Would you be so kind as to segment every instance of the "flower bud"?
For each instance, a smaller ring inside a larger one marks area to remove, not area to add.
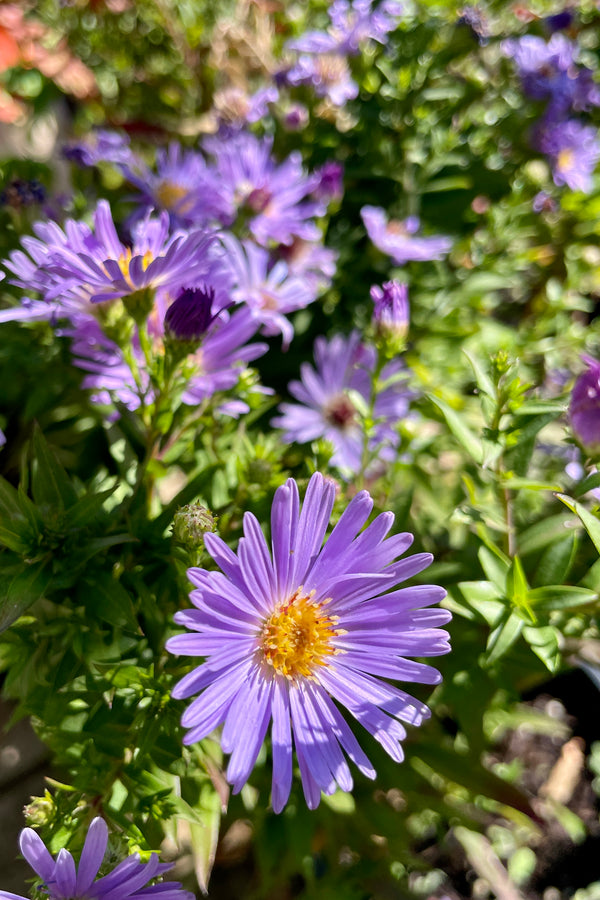
[[[197,345],[216,317],[211,311],[214,300],[214,289],[207,287],[203,288],[188,288],[183,290],[167,310],[164,321],[165,336],[173,341]]]
[[[569,410],[570,423],[575,437],[587,454],[592,457],[600,457],[600,361],[588,356],[582,356],[583,360],[589,368],[577,378],[572,392]]]
[[[176,540],[190,550],[197,550],[203,548],[203,535],[208,532],[213,532],[216,528],[216,520],[211,511],[197,502],[180,507],[175,514],[173,522],[173,535]]]
[[[395,281],[385,282],[382,287],[373,286],[369,292],[374,304],[373,319],[377,341],[382,343],[390,355],[395,355],[402,349],[407,335],[409,323],[409,312],[408,289],[406,284]]]

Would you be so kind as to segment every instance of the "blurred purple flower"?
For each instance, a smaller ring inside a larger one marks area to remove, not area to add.
[[[319,176],[319,182],[312,192],[313,196],[328,203],[333,200],[338,201],[342,198],[344,191],[343,181],[344,179],[344,168],[343,164],[333,160],[329,160],[314,173]]]
[[[228,291],[232,301],[248,306],[266,336],[282,333],[284,348],[288,348],[295,330],[285,315],[307,306],[316,299],[316,292],[311,281],[291,274],[285,261],[280,260],[271,265],[269,252],[249,241],[239,242],[233,235],[227,234],[221,238],[226,251],[221,261],[222,269],[230,278]]]
[[[585,355],[581,357],[588,367],[586,371],[577,378],[571,396],[569,411],[570,422],[575,437],[589,456],[597,458],[600,454],[600,361]]]
[[[449,611],[432,607],[446,595],[441,587],[426,585],[397,589],[397,585],[427,567],[433,557],[422,553],[397,561],[414,540],[408,533],[386,537],[394,521],[393,513],[382,513],[363,531],[374,504],[367,491],[358,492],[323,545],[335,498],[335,485],[317,472],[310,480],[301,509],[297,484],[292,478],[276,491],[271,511],[271,553],[256,518],[249,512],[244,515],[244,532],[237,555],[214,533],[203,536],[206,548],[222,571],[190,569],[187,574],[195,588],[189,596],[195,608],[176,613],[175,620],[188,631],[167,641],[169,652],[205,659],[176,685],[172,696],[183,700],[201,692],[182,715],[186,744],[197,743],[222,724],[221,747],[230,757],[226,775],[237,794],[248,780],[271,722],[273,767],[272,806],[279,813],[289,798],[293,774],[293,742],[295,746],[306,802],[311,809],[318,806],[322,792],[351,791],[353,784],[346,756],[370,779],[376,774],[337,706],[343,706],[397,762],[404,758],[400,743],[406,735],[403,721],[417,726],[430,714],[426,705],[390,684],[388,679],[435,684],[441,677],[433,667],[406,658],[411,656],[428,657],[448,653],[448,634],[437,627],[450,621]]]
[[[353,80],[345,57],[336,53],[316,53],[312,54],[301,54],[287,73],[287,81],[291,86],[308,85],[313,88],[317,96],[328,99],[334,106],[343,107],[348,100],[356,99],[359,92],[358,85]]]
[[[347,55],[356,55],[360,50],[360,45],[369,40],[375,40],[383,44],[388,33],[397,27],[399,17],[403,11],[403,4],[394,0],[384,0],[373,10],[373,0],[333,0],[329,7],[330,25],[327,31],[310,31],[286,43],[286,49],[298,51],[302,53],[321,54],[333,53]]]
[[[424,237],[419,237],[417,233],[420,227],[419,219],[415,217],[410,217],[403,222],[395,220],[388,221],[385,211],[381,208],[367,205],[361,209],[361,216],[370,239],[376,247],[386,254],[390,256],[396,265],[402,265],[408,261],[427,261],[440,259],[448,253],[452,245],[450,238],[440,236]]]
[[[324,204],[311,199],[310,195],[318,181],[318,176],[306,174],[303,169],[300,153],[294,152],[281,163],[276,163],[271,154],[272,140],[268,138],[259,139],[254,134],[240,133],[229,137],[214,136],[205,140],[205,148],[216,159],[211,169],[214,188],[213,202],[216,210],[216,217],[224,225],[232,225],[238,217],[247,218],[250,231],[257,242],[264,245],[275,243],[289,244],[296,237],[308,240],[319,240],[320,232],[312,218],[325,214]]]
[[[213,102],[217,118],[222,129],[240,129],[251,123],[259,121],[267,115],[270,104],[275,103],[279,97],[279,93],[274,84],[259,90],[254,95],[249,95],[242,89],[235,86],[230,86],[214,93]]]
[[[364,345],[357,330],[348,336],[336,335],[329,341],[322,337],[316,339],[314,352],[316,369],[305,362],[301,367],[301,381],[291,381],[288,390],[299,403],[282,403],[279,408],[281,414],[272,421],[272,425],[284,431],[284,440],[303,443],[323,438],[329,441],[335,449],[330,463],[345,475],[358,472],[362,469],[365,446],[364,426],[351,392],[356,392],[367,405],[371,402],[372,382],[376,361],[375,348]],[[385,366],[380,377],[382,382],[391,381],[390,385],[379,392],[375,400],[374,417],[377,423],[369,442],[369,452],[377,451],[378,459],[389,462],[395,459],[399,438],[395,425],[406,416],[412,395],[406,386],[402,362],[395,360]]]
[[[71,142],[64,146],[63,153],[65,158],[81,166],[92,167],[104,162],[120,167],[128,165],[134,162],[136,158],[130,147],[128,136],[123,133],[104,129],[95,130],[84,140]]]
[[[575,119],[553,121],[546,119],[539,128],[535,136],[536,147],[550,159],[554,183],[558,186],[565,185],[571,189],[589,193],[592,188],[592,175],[600,156],[600,147],[597,130],[592,126],[586,125]]]
[[[525,93],[533,99],[547,100],[554,115],[566,115],[572,110],[586,110],[593,106],[600,106],[600,90],[593,80],[593,74],[589,69],[576,65],[577,45],[562,34],[556,32],[548,42],[538,36],[526,35],[516,39],[505,40],[502,45],[504,53],[514,59]]]
[[[195,895],[183,890],[179,882],[161,882],[150,886],[148,882],[172,868],[172,864],[162,864],[154,852],[147,863],[141,862],[138,854],[130,855],[106,875],[97,879],[106,851],[108,836],[108,829],[103,819],[95,817],[90,824],[77,868],[70,852],[62,848],[54,859],[36,832],[28,827],[21,831],[19,843],[22,855],[43,882],[43,890],[51,900],[126,900],[193,900]],[[0,900],[27,900],[23,897],[0,890]]]
[[[201,153],[191,150],[185,150],[178,144],[172,141],[166,149],[159,149],[156,155],[156,172],[152,171],[143,161],[136,159],[129,165],[123,167],[124,173],[130,182],[140,191],[140,195],[134,198],[140,207],[131,219],[135,221],[143,214],[153,209],[166,210],[175,225],[203,227],[216,216],[218,209],[214,204],[215,190],[212,176]]]

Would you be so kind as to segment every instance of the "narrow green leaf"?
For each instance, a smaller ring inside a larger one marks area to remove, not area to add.
[[[566,535],[580,529],[580,523],[577,518],[561,514],[546,518],[524,530],[518,538],[519,552],[522,557],[540,550],[556,542],[563,540]]]
[[[434,403],[442,413],[451,432],[461,444],[474,461],[481,465],[483,459],[483,449],[480,440],[473,433],[464,422],[462,418],[444,401],[432,394],[427,394],[428,398]]]
[[[202,786],[200,798],[203,825],[189,822],[195,874],[201,891],[205,896],[208,892],[208,884],[215,858],[222,815],[220,798],[210,782]]]
[[[512,611],[489,635],[487,646],[487,654],[485,658],[485,666],[491,666],[507,653],[519,637],[526,623],[517,611]]]
[[[477,359],[471,356],[463,349],[463,354],[467,359],[472,368],[475,375],[476,381],[480,392],[484,393],[491,398],[494,398],[496,392],[494,384],[491,378]]]
[[[572,609],[598,602],[598,592],[584,587],[560,585],[547,585],[542,587],[535,588],[529,591],[528,599],[535,610],[546,611],[566,609]]]
[[[78,498],[77,494],[66,472],[60,463],[53,449],[49,446],[40,429],[36,427],[32,440],[34,456],[33,460],[31,489],[34,500],[39,504],[45,504],[56,509],[64,509],[75,504]]]
[[[560,493],[556,493],[555,496],[579,517],[584,527],[599,553],[600,553],[600,520],[593,515],[585,506],[567,495]]]
[[[0,595],[0,632],[4,631],[17,619],[37,600],[45,594],[49,586],[52,575],[48,558],[29,566],[15,575],[7,586],[6,592],[2,591]]]
[[[121,583],[106,572],[96,572],[93,578],[82,579],[79,590],[80,600],[84,605],[89,614],[102,621],[119,628],[126,627],[134,631],[139,631],[139,626],[135,614],[131,596]]]
[[[507,575],[510,568],[510,564],[500,550],[498,554],[492,552],[486,547],[479,547],[478,554],[479,561],[487,577],[498,589],[503,595],[506,590]]]
[[[530,626],[526,626],[523,630],[523,635],[533,651],[542,661],[551,673],[555,673],[559,668],[561,656],[560,651],[558,630],[550,626],[536,627]]]
[[[600,472],[596,472],[589,475],[576,485],[573,491],[575,498],[580,498],[588,492],[599,487],[600,487]]]

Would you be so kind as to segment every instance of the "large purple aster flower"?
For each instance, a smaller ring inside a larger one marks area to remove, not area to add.
[[[280,415],[271,422],[274,426],[283,429],[285,440],[303,443],[323,438],[331,442],[334,448],[331,464],[346,474],[358,473],[363,466],[366,439],[363,422],[350,392],[356,392],[367,405],[371,400],[372,381],[376,360],[376,353],[373,347],[363,345],[358,331],[354,331],[347,337],[338,334],[329,341],[322,337],[316,339],[314,352],[316,369],[305,362],[301,367],[301,380],[290,382],[289,391],[300,403],[284,403],[280,405]],[[399,438],[395,426],[407,413],[412,394],[406,387],[402,363],[396,359],[386,365],[380,376],[382,381],[390,380],[390,384],[377,394],[373,415],[377,423],[369,444],[369,451],[376,451],[379,459],[390,462],[394,457]]]
[[[564,121],[545,119],[536,136],[536,145],[541,152],[548,156],[551,164],[554,183],[559,186],[565,185],[571,189],[589,193],[592,188],[592,175],[600,156],[600,144],[597,130],[592,126],[586,125],[574,118]]]
[[[43,882],[43,890],[51,900],[154,900],[194,900],[194,895],[184,890],[179,882],[162,882],[151,885],[147,883],[172,868],[172,864],[161,864],[156,854],[152,854],[148,863],[141,862],[138,854],[131,855],[124,860],[109,874],[96,878],[107,849],[108,829],[103,819],[96,817],[91,821],[77,868],[70,851],[62,849],[54,859],[36,832],[30,828],[23,829],[20,836],[21,853]],[[0,900],[27,900],[19,895],[0,890]]]
[[[384,253],[390,256],[396,265],[402,265],[409,261],[427,261],[440,259],[448,253],[452,244],[450,239],[442,236],[420,237],[417,233],[420,227],[419,219],[415,217],[410,217],[403,222],[392,220],[388,221],[385,212],[382,208],[367,205],[361,208],[361,216],[369,237],[375,246]]]
[[[168,214],[164,213],[157,219],[146,217],[134,227],[132,246],[123,245],[117,234],[108,202],[101,200],[95,210],[93,230],[84,223],[67,220],[64,232],[54,222],[39,223],[33,227],[37,238],[23,238],[22,243],[29,255],[16,250],[4,264],[14,274],[13,282],[24,288],[37,290],[48,303],[48,317],[62,313],[68,316],[76,309],[89,311],[90,304],[125,297],[148,290],[173,294],[184,285],[205,278],[214,261],[209,251],[214,236],[199,231],[170,234]]]
[[[398,584],[427,567],[432,557],[424,552],[396,562],[413,541],[408,533],[386,537],[394,521],[393,513],[382,513],[363,531],[374,504],[366,490],[356,495],[323,545],[335,497],[335,485],[318,473],[311,477],[301,511],[297,483],[291,478],[275,494],[271,516],[271,553],[255,517],[247,512],[237,555],[215,534],[204,535],[205,546],[222,571],[189,569],[194,609],[176,613],[176,621],[191,632],[171,638],[166,647],[172,652],[206,659],[179,682],[172,695],[180,700],[203,692],[191,702],[181,721],[189,730],[184,740],[188,745],[203,739],[222,723],[221,745],[230,758],[226,776],[238,793],[250,775],[270,723],[273,755],[272,806],[279,813],[288,801],[292,780],[292,745],[294,741],[306,802],[311,809],[319,804],[321,792],[350,791],[353,783],[345,755],[370,779],[376,773],[337,706],[343,706],[398,762],[404,758],[400,742],[406,734],[402,721],[416,726],[430,714],[426,706],[392,685],[388,679],[435,684],[441,679],[435,668],[405,658],[441,655],[449,650],[447,633],[436,628],[451,619],[448,611],[430,607],[444,598],[443,588],[427,585],[397,589]]]
[[[272,141],[267,138],[260,139],[249,133],[240,133],[226,139],[217,135],[205,141],[206,148],[214,157],[215,206],[219,207],[217,218],[224,225],[232,225],[239,216],[247,218],[250,231],[257,242],[264,245],[275,243],[289,244],[296,237],[308,240],[319,240],[320,232],[312,218],[325,213],[325,205],[309,196],[319,182],[319,177],[315,175],[308,176],[303,169],[300,154],[295,152],[278,164],[271,155]]]

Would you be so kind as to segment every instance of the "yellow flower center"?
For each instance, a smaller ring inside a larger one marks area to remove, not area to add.
[[[165,178],[158,186],[155,191],[156,198],[161,206],[167,210],[182,214],[189,212],[193,204],[193,200],[188,189]],[[187,195],[187,199],[184,203],[182,201]]]
[[[344,633],[335,627],[339,618],[327,615],[323,610],[328,600],[317,603],[311,602],[315,591],[305,594],[301,585],[288,600],[278,605],[266,621],[261,631],[259,641],[259,650],[264,662],[278,673],[291,680],[301,677],[312,677],[315,667],[328,665],[327,658],[339,652],[332,644],[332,638]]]
[[[117,262],[126,282],[127,282],[132,289],[136,289],[129,276],[129,268],[132,258],[132,252],[131,248],[127,248],[123,254],[122,253]],[[144,272],[148,267],[154,258],[154,257],[151,251],[147,250],[144,254],[142,259]]]
[[[572,168],[573,163],[574,159],[574,155],[573,151],[569,149],[564,150],[560,151],[557,157],[557,168],[563,171]]]

